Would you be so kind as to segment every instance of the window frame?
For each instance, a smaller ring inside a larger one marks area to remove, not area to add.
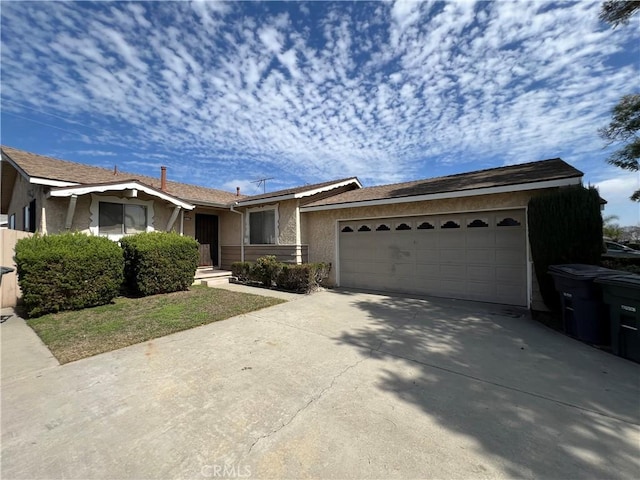
[[[269,205],[247,209],[245,216],[245,235],[244,239],[245,245],[279,245],[279,211],[277,203],[276,205]],[[250,217],[252,213],[260,213],[267,211],[274,211],[274,243],[251,243],[251,226]]]
[[[113,235],[120,235],[125,236],[146,231],[147,227],[147,210],[146,205],[140,205],[132,203],[119,203],[99,201],[99,213],[98,226],[100,235],[108,236]],[[114,206],[118,207],[121,221],[119,224],[114,224],[114,226],[119,225],[120,227],[120,232],[116,233],[106,233],[101,231],[103,227],[101,224],[102,207],[107,206]],[[127,207],[137,207],[143,209],[144,215],[144,224],[143,229],[140,229],[135,232],[127,232]]]

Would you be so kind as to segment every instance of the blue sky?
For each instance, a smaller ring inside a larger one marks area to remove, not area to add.
[[[252,180],[268,177],[267,191],[355,175],[366,185],[413,180],[559,156],[585,173],[585,182],[596,185],[610,202],[604,214],[618,214],[623,225],[640,224],[640,205],[627,199],[640,184],[640,176],[607,165],[605,159],[614,148],[605,148],[596,131],[610,119],[610,110],[623,94],[638,92],[640,63],[640,14],[629,25],[613,29],[598,20],[600,2],[557,3],[539,2],[271,2],[255,3],[179,2],[79,3],[2,1],[1,62],[2,144],[78,162],[158,176],[160,165],[167,165],[170,179],[251,194],[260,192]]]

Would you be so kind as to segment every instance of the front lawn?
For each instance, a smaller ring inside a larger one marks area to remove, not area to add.
[[[203,325],[285,302],[280,299],[200,286],[192,286],[188,291],[138,298],[116,298],[113,304],[88,309],[50,314],[29,320],[28,323],[44,342],[60,363],[66,363],[198,326]]]

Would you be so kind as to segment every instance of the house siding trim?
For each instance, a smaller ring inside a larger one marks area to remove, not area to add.
[[[196,206],[180,200],[176,197],[146,186],[138,182],[124,182],[126,183],[108,184],[103,184],[87,186],[78,186],[68,187],[52,190],[48,194],[49,197],[69,197],[73,195],[79,196],[88,194],[113,192],[130,190],[137,196],[137,189],[151,196],[168,202],[187,210],[193,210]]]

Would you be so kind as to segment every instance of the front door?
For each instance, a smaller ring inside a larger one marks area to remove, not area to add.
[[[207,214],[196,214],[195,221],[195,238],[199,245],[200,258],[199,263],[200,266],[219,266],[218,255],[218,216]]]

